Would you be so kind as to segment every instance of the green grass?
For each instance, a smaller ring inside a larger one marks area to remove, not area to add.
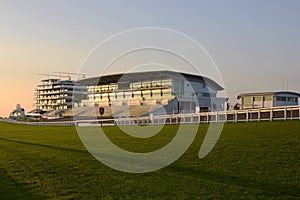
[[[277,122],[267,122],[235,123],[226,124],[219,141],[210,154],[202,160],[197,157],[208,125],[200,125],[198,133],[192,145],[182,157],[166,168],[153,172],[142,174],[132,174],[116,171],[99,162],[90,155],[80,141],[74,127],[35,127],[0,123],[0,199],[144,199],[235,199],[245,198],[250,199],[300,199],[299,172],[300,132],[300,121],[281,121]],[[123,148],[134,151],[149,151],[163,146],[171,140],[177,127],[173,126],[165,126],[161,133],[149,139],[135,139],[122,134],[117,127],[106,127],[105,131],[111,140]]]

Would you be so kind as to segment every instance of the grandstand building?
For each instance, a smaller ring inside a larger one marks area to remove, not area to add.
[[[167,71],[151,71],[149,72],[141,72],[107,75],[99,77],[87,78],[76,82],[76,85],[87,87],[87,93],[86,98],[81,100],[75,107],[84,107],[93,106],[104,107],[108,109],[111,107],[139,107],[140,109],[158,106],[162,107],[163,106],[167,113],[165,114],[190,113],[208,111],[224,110],[224,106],[228,99],[217,97],[217,92],[225,89],[209,78],[191,74]],[[135,115],[150,114],[148,113],[141,113]]]
[[[279,92],[271,92],[251,93],[245,93],[238,95],[237,99],[241,100],[240,101],[240,107],[241,109],[262,108],[268,108],[282,106],[295,106],[299,105],[298,100],[300,96],[300,94],[295,92],[283,91]]]

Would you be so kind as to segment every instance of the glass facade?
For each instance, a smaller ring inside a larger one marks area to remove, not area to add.
[[[298,102],[298,98],[296,97],[288,97],[288,102]]]
[[[178,97],[183,97],[184,95],[184,81],[182,80],[174,79],[173,82],[173,90],[174,94]]]
[[[284,101],[285,102],[286,101],[286,97],[280,96],[276,96],[276,101]]]
[[[181,104],[176,103],[172,109],[188,110],[190,112],[195,109],[197,100],[202,102],[196,105],[212,108],[211,102],[211,98],[217,99],[216,95],[217,91],[208,87],[202,79],[197,80],[194,76],[193,80],[188,80],[183,77],[166,77],[162,78],[156,77],[152,77],[152,81],[149,77],[147,80],[141,81],[141,78],[135,78],[139,80],[135,80],[124,82],[118,82],[96,86],[88,86],[88,99],[82,101],[83,105],[86,104],[113,105],[157,105],[169,105],[167,104],[176,98]],[[186,108],[183,106],[185,102],[188,106]]]
[[[252,106],[252,102],[253,98],[251,97],[244,97],[243,99],[243,103],[244,107],[248,107]]]

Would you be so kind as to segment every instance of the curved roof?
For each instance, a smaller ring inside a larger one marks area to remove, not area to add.
[[[107,75],[95,77],[90,78],[82,79],[76,82],[76,85],[83,85],[88,86],[97,85],[101,85],[113,83],[116,83],[121,79],[122,82],[143,81],[148,81],[157,79],[168,78],[174,78],[178,77],[178,78],[182,77],[182,76],[188,80],[201,81],[205,83],[207,85],[217,90],[224,90],[224,88],[214,81],[212,79],[205,77],[197,75],[180,72],[176,72],[164,70],[162,71],[151,71],[141,72],[125,73],[127,74],[121,73],[117,74]]]
[[[238,95],[237,99],[238,99],[245,96],[256,96],[271,95],[285,94],[294,95],[300,97],[300,94],[296,92],[288,91],[279,91],[277,92],[265,92],[249,93],[243,93],[239,95]]]

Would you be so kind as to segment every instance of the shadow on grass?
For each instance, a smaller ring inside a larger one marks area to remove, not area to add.
[[[256,179],[248,179],[240,177],[219,173],[213,172],[206,170],[200,169],[202,168],[197,169],[189,167],[184,166],[184,167],[177,165],[172,165],[165,169],[165,170],[171,173],[175,173],[178,175],[182,175],[186,177],[190,177],[199,179],[204,181],[213,182],[220,184],[231,185],[235,186],[249,189],[255,191],[260,191],[267,192],[271,196],[278,196],[276,197],[282,196],[294,198],[300,196],[300,188],[296,186],[285,186],[278,184],[271,183],[260,181]]]
[[[49,148],[59,150],[67,151],[75,153],[87,154],[91,154],[86,150],[72,149],[71,148],[59,147],[50,145],[34,143],[30,142],[26,142],[22,141],[14,140],[4,138],[0,138],[0,140],[4,141],[17,143],[19,144],[30,145],[34,146],[41,147]]]
[[[300,188],[292,185],[286,186],[279,183],[272,183],[258,180],[254,177],[253,179],[248,179],[240,176],[240,177],[227,174],[209,171],[202,168],[194,168],[186,166],[180,166],[179,163],[175,163],[162,170],[174,174],[178,176],[190,177],[205,181],[212,182],[219,184],[230,185],[247,189],[255,191],[261,191],[267,193],[268,196],[298,198],[300,195]],[[54,149],[87,155],[91,155],[87,150],[83,150],[67,148],[48,145],[14,140],[4,138],[0,138],[0,140],[10,142],[21,144]],[[100,155],[104,157],[110,158],[111,155]],[[117,158],[121,161],[122,161],[122,158]],[[162,173],[159,170],[158,173]],[[3,183],[0,181],[1,185]],[[2,178],[0,173],[1,180]]]
[[[140,160],[128,157],[124,157],[113,154],[107,154],[96,152],[95,152],[92,154],[87,150],[83,150],[67,148],[54,146],[50,145],[34,143],[8,139],[4,138],[0,138],[0,140],[8,142],[13,142],[18,144],[29,145],[39,147],[48,148],[52,149],[65,151],[69,152],[82,154],[92,156],[90,157],[94,157],[93,155],[95,155],[104,159],[111,160],[122,165],[122,163],[129,163],[127,162],[134,163],[140,165],[152,166],[156,166],[161,163],[158,161],[150,161]]]
[[[4,173],[2,169],[0,169],[1,170],[0,175],[0,199],[4,200],[7,199],[20,199],[27,200],[41,199],[41,197],[36,194],[31,193],[30,190],[25,188],[23,183],[20,183],[16,181],[12,178],[6,174]]]

